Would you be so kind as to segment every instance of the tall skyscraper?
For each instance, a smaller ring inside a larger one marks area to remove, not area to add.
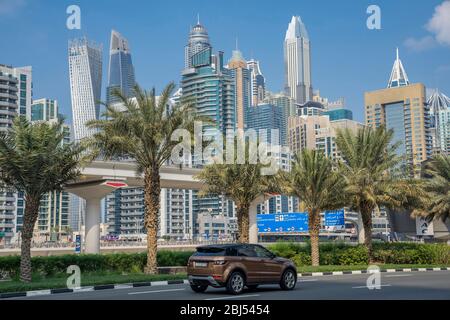
[[[251,105],[256,106],[264,100],[266,93],[265,82],[265,78],[262,73],[260,68],[259,61],[252,59],[247,62],[247,67],[250,71],[251,75]]]
[[[235,82],[236,125],[236,129],[244,129],[244,122],[245,114],[246,110],[250,107],[251,103],[251,83],[250,72],[248,68],[247,69],[247,64],[240,51],[236,48],[233,52],[232,56],[228,64],[228,69],[230,69],[230,73]]]
[[[219,52],[218,55],[212,55],[212,49],[209,44],[206,29],[198,23],[192,30],[189,36],[188,67],[183,70],[181,84],[183,97],[193,99],[196,104],[196,112],[200,115],[208,117],[215,121],[215,125],[204,125],[205,136],[213,134],[211,128],[218,129],[224,134],[229,130],[234,130],[236,122],[235,103],[235,82],[230,74],[230,70],[223,67],[223,52]],[[203,49],[196,52],[200,44]]]
[[[208,34],[205,28],[199,23],[190,31],[188,45],[185,51],[185,64],[186,68],[182,71],[182,78],[181,85],[183,98],[191,99],[195,102],[197,114],[211,118],[216,123],[203,125],[203,134],[206,139],[216,136],[217,130],[224,135],[236,128],[236,113],[235,80],[230,69],[224,68],[223,61],[223,52],[220,52],[216,55],[212,55],[212,48],[209,42]],[[230,201],[221,196],[211,196],[199,198],[198,192],[192,191],[192,214],[193,232],[194,238],[199,236],[199,232],[198,225],[195,225],[198,214],[204,212],[227,215],[231,217],[234,211]],[[193,166],[200,166],[205,163],[194,158],[193,161]]]
[[[433,136],[433,146],[435,152],[442,153],[450,155],[450,98],[438,90],[436,89],[429,98],[427,102],[430,108]]]
[[[198,53],[207,49],[211,49],[211,46],[207,30],[200,24],[200,20],[198,17],[197,23],[190,31],[188,43],[185,47],[185,69],[193,67],[192,57]]]
[[[12,126],[13,120],[19,115],[30,118],[32,97],[32,67],[21,67],[17,68],[10,66],[0,65],[0,132],[7,132]],[[0,242],[10,243],[20,230],[23,220],[24,209],[23,192],[18,193],[11,189],[0,186]]]
[[[311,78],[311,49],[310,40],[306,28],[304,24],[299,16],[293,16],[286,33],[284,44],[285,78],[285,92],[296,101],[294,103],[303,104],[313,99],[313,92]]]
[[[397,150],[397,154],[403,159],[400,165],[397,169],[400,174],[414,177],[420,175],[421,163],[429,158],[432,154],[432,138],[430,129],[431,123],[429,108],[426,99],[426,90],[424,85],[420,83],[414,84],[410,84],[397,53],[397,57],[391,75],[388,88],[380,90],[365,93],[365,111],[366,125],[373,127],[377,127],[384,125],[388,130],[392,128],[394,132],[393,143],[401,142],[400,146]]]
[[[69,72],[71,92],[72,109],[74,133],[74,137],[76,141],[91,136],[95,131],[86,127],[86,123],[90,120],[99,119],[100,108],[102,71],[102,46],[89,41],[85,38],[69,41],[68,56],[69,54]]]
[[[121,34],[114,30],[112,30],[111,34],[109,60],[107,96],[107,104],[117,102],[117,98],[112,95],[112,91],[116,89],[120,90],[125,96],[130,97],[133,95],[133,88],[135,84],[135,73],[132,61],[130,48],[127,40]]]

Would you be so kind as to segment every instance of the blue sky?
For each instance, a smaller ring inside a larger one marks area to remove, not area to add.
[[[402,60],[411,81],[424,83],[429,88],[439,87],[444,93],[450,94],[450,2],[435,10],[444,0],[413,1],[409,0],[331,0],[327,1],[271,0],[182,1],[106,0],[72,1],[58,0],[0,0],[0,63],[16,66],[33,65],[34,98],[46,97],[59,99],[62,113],[70,120],[71,114],[67,54],[67,43],[69,39],[85,35],[90,39],[103,44],[104,50],[102,100],[105,96],[110,31],[113,27],[129,39],[138,82],[145,88],[155,87],[159,90],[170,81],[179,82],[184,56],[184,50],[190,26],[196,23],[197,12],[208,31],[215,51],[223,50],[227,60],[235,46],[235,38],[239,38],[239,46],[245,57],[259,59],[270,91],[281,91],[284,82],[283,43],[285,32],[292,15],[300,15],[305,23],[311,39],[312,49],[312,72],[314,89],[320,89],[321,95],[334,99],[345,96],[349,108],[353,110],[357,120],[363,120],[363,96],[365,91],[383,88],[387,83],[395,56],[395,47],[399,47]],[[81,11],[81,30],[67,30],[66,25],[66,7],[72,4],[80,5]],[[381,7],[382,30],[369,30],[366,26],[367,15],[366,10],[371,3]]]

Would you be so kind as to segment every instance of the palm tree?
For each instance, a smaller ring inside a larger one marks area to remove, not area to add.
[[[358,130],[356,134],[349,130],[341,130],[337,131],[336,143],[343,161],[340,162],[340,172],[347,185],[346,190],[347,205],[360,213],[364,228],[365,244],[368,250],[369,260],[373,263],[372,234],[372,213],[382,207],[390,209],[408,209],[421,202],[425,196],[421,182],[398,174],[404,169],[400,167],[400,157],[395,153],[400,143],[392,143],[393,130],[387,130],[383,127],[375,128],[365,127]]]
[[[151,92],[142,90],[137,84],[134,89],[135,99],[130,99],[117,90],[112,93],[124,107],[119,109],[106,104],[106,110],[103,115],[104,119],[90,121],[86,126],[96,129],[96,134],[86,143],[92,151],[92,157],[102,156],[106,159],[116,159],[120,157],[131,158],[135,160],[137,165],[137,175],[144,178],[144,200],[145,206],[144,225],[147,231],[147,260],[145,272],[151,274],[157,274],[157,238],[161,188],[159,168],[171,158],[173,148],[178,145],[180,141],[172,141],[172,135],[178,129],[186,129],[192,136],[195,121],[208,121],[204,118],[195,115],[195,104],[183,100],[172,108],[168,109],[167,105],[176,85],[171,83],[165,87],[160,96],[156,97],[154,88]]]
[[[80,173],[78,169],[82,159],[82,147],[75,143],[64,143],[64,134],[62,128],[62,121],[52,124],[42,122],[31,124],[23,116],[15,119],[11,130],[0,134],[0,182],[9,187],[25,193],[25,211],[23,219],[23,226],[21,232],[21,249],[20,280],[31,283],[32,278],[31,257],[30,248],[33,235],[33,231],[39,212],[40,200],[48,193],[54,191],[62,191],[64,184],[76,178]]]
[[[426,215],[430,221],[436,218],[440,218],[445,222],[450,216],[450,156],[438,155],[425,165],[425,177],[427,178],[424,183],[424,187],[429,196],[429,198],[423,209],[417,211],[423,215]]]
[[[322,151],[318,150],[303,149],[300,153],[296,154],[293,163],[290,173],[280,172],[280,180],[282,181],[286,193],[298,197],[301,202],[303,207],[308,213],[309,232],[311,244],[311,258],[313,266],[319,266],[319,247],[320,213],[325,211],[338,209],[343,207],[345,199],[343,195],[343,191],[345,186],[344,180],[339,176],[333,167],[333,163],[331,159],[326,157]]]
[[[237,143],[242,143],[235,139],[234,147],[235,149],[233,163],[229,164],[214,163],[206,166],[196,178],[205,183],[205,187],[201,191],[200,195],[205,196],[211,194],[216,194],[223,195],[227,198],[233,200],[236,207],[239,243],[249,243],[249,212],[252,202],[262,195],[273,192],[277,189],[274,184],[275,180],[275,175],[263,175],[262,170],[265,166],[261,162],[253,163],[249,159],[249,143],[245,141],[245,163],[239,163],[238,158],[238,153],[240,149],[237,148]],[[223,156],[226,157],[226,149]]]

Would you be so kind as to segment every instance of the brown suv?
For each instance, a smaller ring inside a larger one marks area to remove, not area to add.
[[[278,257],[263,246],[250,244],[228,244],[224,245],[211,245],[198,247],[196,252],[190,257],[187,270],[189,282],[193,291],[198,292],[204,292],[208,286],[216,287],[226,287],[229,292],[233,294],[240,294],[243,290],[245,286],[251,289],[256,289],[257,286],[263,284],[279,284],[283,290],[292,290],[296,286],[297,274],[295,264],[290,260]]]

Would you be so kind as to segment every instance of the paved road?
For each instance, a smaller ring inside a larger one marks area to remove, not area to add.
[[[94,300],[100,299],[113,300],[118,299],[151,300],[272,300],[345,299],[368,299],[372,300],[383,299],[441,299],[450,300],[450,271],[438,271],[434,272],[423,272],[381,273],[381,288],[377,290],[369,290],[366,286],[366,281],[369,276],[364,274],[358,275],[307,277],[300,278],[295,291],[282,291],[276,286],[263,286],[253,291],[245,291],[242,295],[234,296],[226,294],[225,290],[210,288],[204,293],[200,294],[192,292],[188,285],[176,285],[104,290],[96,291],[18,298],[16,299],[39,300],[49,299],[54,300],[79,300],[83,299]]]

